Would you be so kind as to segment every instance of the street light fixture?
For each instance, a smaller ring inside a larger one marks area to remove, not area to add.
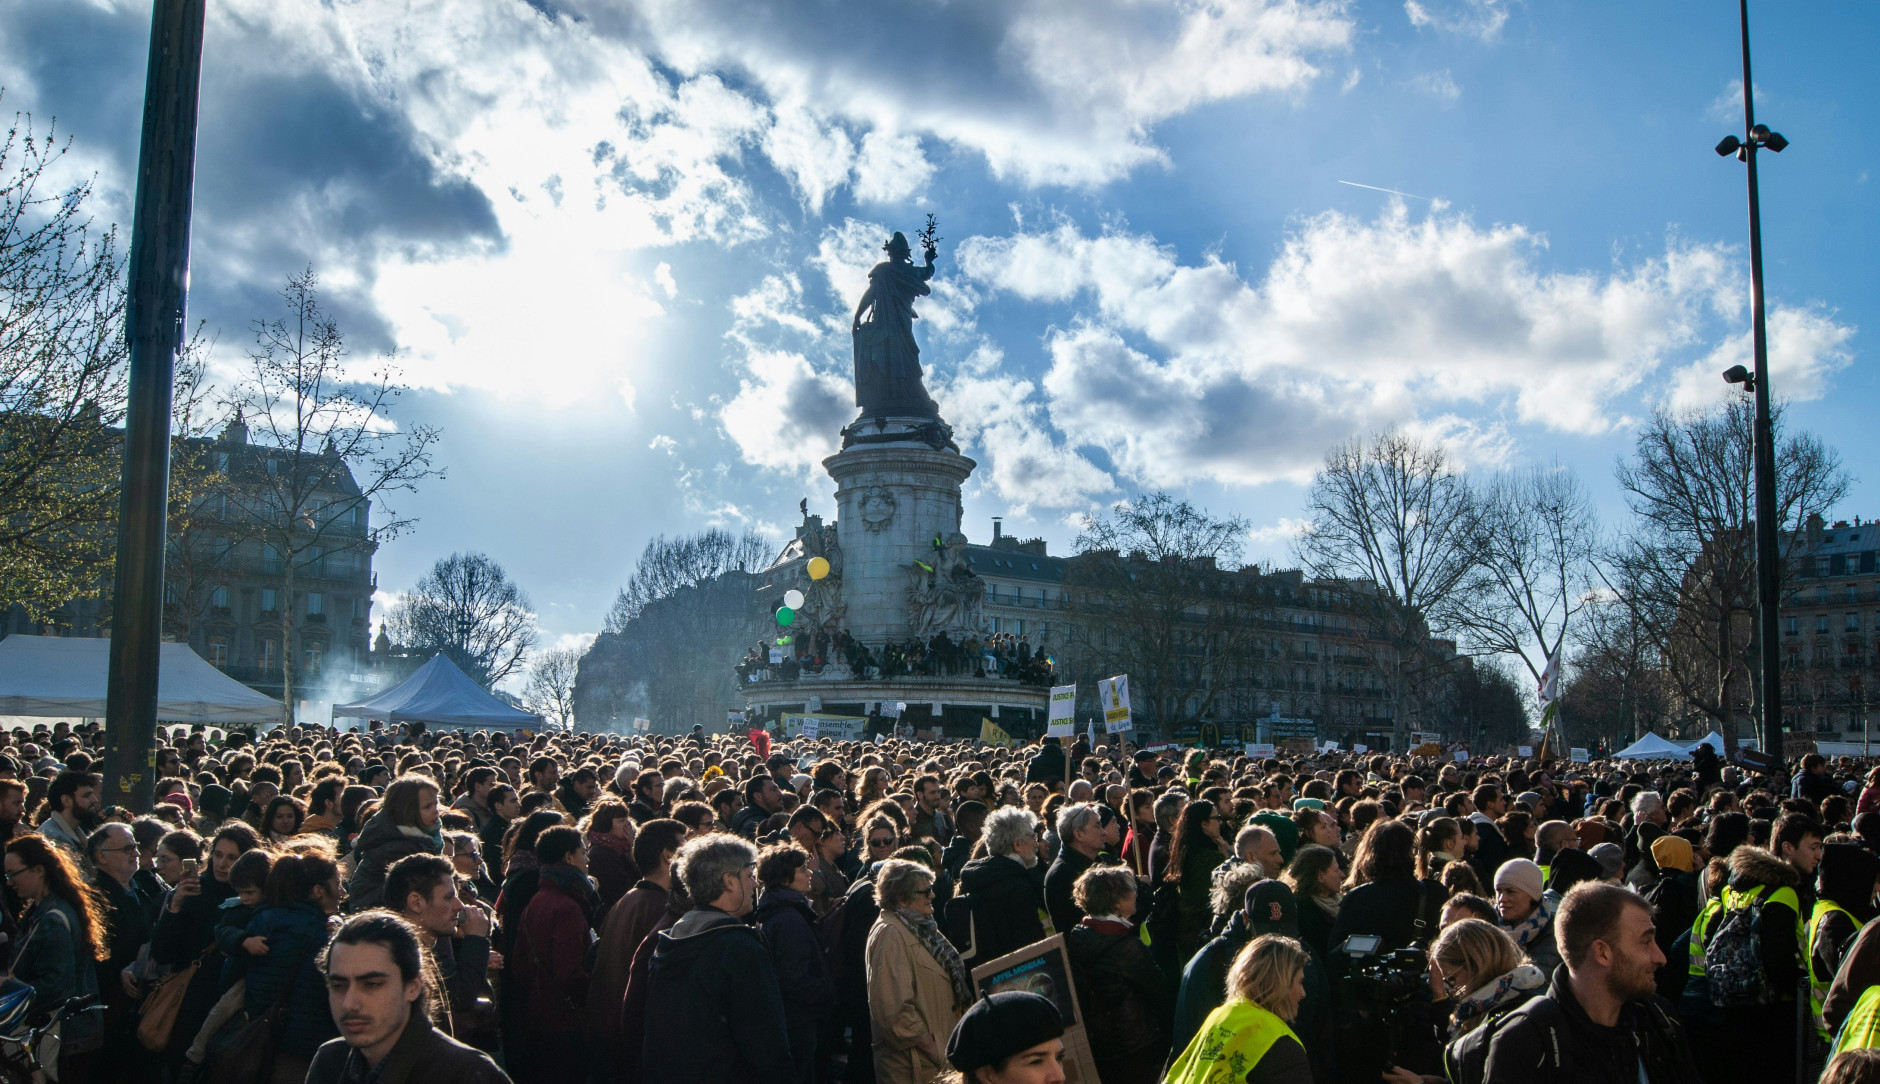
[[[1745,126],[1743,137],[1727,136],[1714,147],[1719,156],[1733,155],[1746,164],[1750,242],[1753,373],[1734,365],[1723,374],[1724,379],[1754,395],[1754,459],[1758,619],[1757,624],[1762,680],[1762,747],[1764,754],[1783,757],[1781,686],[1778,619],[1781,557],[1776,517],[1775,470],[1768,372],[1763,283],[1757,151],[1764,149],[1780,154],[1788,145],[1787,139],[1754,120],[1750,41],[1746,0],[1739,0]]]

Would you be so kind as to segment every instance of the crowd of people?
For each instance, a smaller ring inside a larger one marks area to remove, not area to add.
[[[1691,1084],[1700,1081],[1880,1082],[1880,770],[1812,755],[1756,773],[1704,752],[1692,763],[1577,763],[1489,757],[1460,763],[1381,755],[1255,758],[1219,751],[1044,742],[1015,750],[960,742],[788,741],[762,755],[745,737],[466,733],[409,726],[349,731],[295,727],[257,735],[176,728],[161,738],[153,809],[107,808],[96,766],[103,732],[60,724],[0,736],[6,990],[29,991],[35,1015],[64,1010],[55,1078],[69,1084],[262,1080],[346,1084],[794,1081],[798,1084],[1051,1084],[1084,1049],[1102,1083]],[[1060,935],[1077,1013],[1032,992],[986,993],[974,969]]]
[[[959,676],[1009,679],[1047,687],[1052,681],[1053,663],[1042,650],[1035,652],[1026,635],[1003,633],[954,639],[943,631],[926,638],[913,638],[872,649],[856,640],[846,629],[833,633],[823,629],[791,636],[787,628],[777,644],[757,643],[734,668],[741,683],[778,680],[795,681],[806,675],[823,675],[832,663],[841,663],[854,680],[870,680],[908,676]]]

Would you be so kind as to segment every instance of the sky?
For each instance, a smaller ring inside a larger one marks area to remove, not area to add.
[[[1750,355],[1744,167],[1710,149],[1744,123],[1735,3],[1442,0],[215,0],[206,33],[189,309],[216,339],[215,372],[231,372],[288,275],[311,267],[361,367],[392,357],[411,386],[390,422],[441,426],[444,477],[395,502],[418,526],[376,557],[382,599],[455,550],[487,552],[531,595],[549,645],[591,637],[649,538],[720,527],[788,539],[800,499],[829,516],[834,486],[820,468],[853,412],[847,322],[886,235],[938,220],[940,265],[917,327],[930,388],[977,468],[964,492],[967,535],[985,542],[993,518],[1064,553],[1082,515],[1159,488],[1249,521],[1248,558],[1288,564],[1312,473],[1331,446],[1394,424],[1438,443],[1470,471],[1557,463],[1585,479],[1610,527],[1624,516],[1612,469],[1652,410],[1701,408],[1731,393],[1716,374]],[[1792,143],[1761,161],[1772,380],[1789,418],[1835,446],[1856,481],[1841,515],[1880,516],[1876,379],[1864,356],[1879,326],[1880,8],[1861,2],[1751,3],[1757,115]],[[115,0],[11,0],[0,12],[0,107],[72,138],[64,179],[94,181],[93,214],[128,231],[149,30],[149,4]]]

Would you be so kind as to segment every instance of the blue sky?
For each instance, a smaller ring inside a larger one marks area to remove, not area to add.
[[[1578,470],[1616,521],[1611,465],[1654,406],[1697,406],[1726,393],[1715,373],[1748,353],[1743,167],[1709,148],[1742,124],[1736,6],[1726,2],[1264,2],[729,0],[226,0],[210,5],[190,304],[234,359],[288,272],[313,265],[362,362],[395,351],[415,387],[400,418],[442,425],[446,478],[399,505],[420,527],[379,554],[381,588],[394,592],[453,549],[489,552],[532,594],[549,640],[592,633],[649,536],[721,526],[786,535],[800,497],[827,513],[833,487],[817,466],[848,414],[846,319],[885,232],[940,218],[942,268],[920,329],[930,385],[979,466],[965,498],[968,534],[983,540],[994,515],[1063,549],[1080,514],[1144,488],[1165,487],[1254,522],[1250,556],[1285,558],[1312,468],[1331,443],[1392,423],[1443,441],[1472,469],[1557,461]],[[1775,4],[1752,3],[1759,115],[1794,144],[1763,164],[1766,268],[1777,393],[1794,399],[1789,417],[1834,444],[1857,480],[1844,514],[1879,515],[1868,341],[1875,335],[1880,14],[1870,3]],[[146,3],[15,0],[0,15],[3,100],[74,137],[73,176],[96,174],[99,218],[127,223],[148,28]]]

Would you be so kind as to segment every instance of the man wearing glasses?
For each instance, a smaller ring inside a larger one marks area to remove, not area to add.
[[[103,1063],[126,1065],[135,1052],[136,1004],[140,994],[132,969],[152,930],[144,897],[132,881],[138,867],[138,849],[131,831],[123,824],[111,823],[94,830],[86,839],[87,858],[94,872],[89,879],[108,907],[108,956],[95,962],[99,990],[105,1006]]]

